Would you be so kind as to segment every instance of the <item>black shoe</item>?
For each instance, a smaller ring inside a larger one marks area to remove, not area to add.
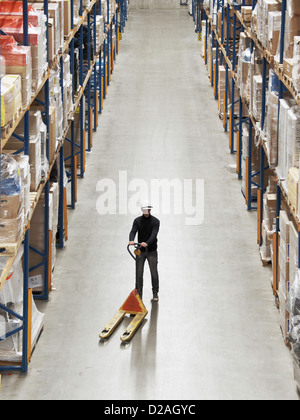
[[[158,293],[157,292],[153,292],[153,297],[152,301],[154,302],[158,302],[159,300]]]

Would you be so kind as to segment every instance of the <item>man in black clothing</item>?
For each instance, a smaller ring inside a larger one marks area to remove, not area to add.
[[[153,301],[158,302],[159,282],[158,268],[157,237],[160,226],[160,222],[158,219],[151,215],[152,206],[147,203],[142,203],[142,209],[143,215],[134,220],[133,226],[129,236],[129,244],[134,246],[134,240],[137,233],[138,233],[138,241],[142,247],[141,255],[136,257],[136,288],[141,298],[143,293],[143,278],[145,261],[148,260],[152,281]]]

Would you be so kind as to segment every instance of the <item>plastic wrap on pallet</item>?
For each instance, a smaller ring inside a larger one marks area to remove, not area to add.
[[[46,26],[38,27],[35,26],[31,23],[29,23],[28,32],[29,39],[29,43],[31,47],[32,69],[32,90],[35,91],[41,83],[43,75],[48,66],[47,60],[46,37]],[[13,36],[18,43],[22,44],[23,40],[23,18],[19,17],[11,17],[2,15],[0,18],[0,26],[3,31],[7,34]]]
[[[0,35],[0,44],[1,54],[5,59],[6,69],[5,67],[6,74],[17,74],[21,76],[22,90],[22,103],[23,109],[27,107],[31,98],[32,88],[32,66],[31,51],[31,47],[23,46],[19,45],[12,36]]]
[[[23,188],[24,196],[24,223],[28,223],[27,222],[29,218],[31,205],[30,200],[30,190],[31,176],[30,169],[29,156],[21,154],[16,154],[18,155],[14,155],[14,158],[17,162],[19,166],[20,174]]]
[[[271,194],[266,192],[264,195],[263,200],[263,207],[264,221],[267,231],[268,229],[269,236],[275,232],[276,230],[276,204],[277,200],[276,198],[276,194]]]
[[[24,220],[24,212],[23,208],[24,202],[24,194],[20,171],[20,168],[16,160],[12,156],[3,154],[1,156],[1,171],[0,194],[0,203],[1,207],[0,216],[0,232],[1,244],[18,242],[23,232]]]
[[[292,79],[295,90],[299,93],[300,93],[300,36],[296,36],[294,39],[294,45],[293,60],[293,64]]]
[[[251,183],[251,194],[253,197],[257,196],[257,186],[259,184],[259,169],[260,165],[259,162],[259,155],[258,150],[253,143],[252,152],[252,158],[251,175],[258,174],[255,176],[253,176],[252,180],[254,183]],[[246,175],[246,160],[248,156],[249,146],[249,131],[247,127],[243,127],[242,146],[242,173]],[[246,176],[243,176],[242,181],[242,191],[245,196],[247,187],[246,182]],[[252,132],[252,142],[255,136],[255,129]]]
[[[290,166],[288,173],[288,203],[294,214],[298,215],[298,198],[299,178],[299,168],[291,167]]]
[[[108,12],[107,5],[107,0],[101,0],[101,15],[103,15],[105,20],[106,23],[107,21]],[[116,7],[116,3],[115,0],[110,0],[109,3],[109,21],[111,22],[113,16],[115,12]],[[212,17],[212,12],[211,15]],[[213,9],[212,10],[213,12]]]
[[[277,94],[269,91],[268,95],[267,110],[265,128],[266,126],[266,146],[268,154],[268,160],[272,168],[276,167],[277,163],[277,144],[278,122],[278,105],[279,99]]]
[[[101,14],[101,16],[97,15],[96,20],[96,51],[99,52],[100,48],[104,41],[104,18]],[[93,30],[94,32],[94,28],[93,26]],[[93,34],[92,36],[94,36]]]
[[[289,332],[289,313],[286,309],[287,301],[289,290],[290,266],[289,261],[290,221],[287,212],[281,209],[279,218],[280,232],[280,243],[278,257],[278,281],[279,279],[278,295],[280,307],[280,324],[284,338],[287,339]]]
[[[20,194],[22,187],[21,179],[20,175],[19,166],[14,158],[10,155],[2,154],[0,162],[1,166],[1,176],[0,191],[0,195],[4,195],[11,196],[16,194]]]
[[[293,59],[294,43],[294,37],[300,35],[300,4],[298,0],[287,0],[286,7],[285,29],[284,44],[284,59]]]
[[[283,99],[280,99],[279,125],[278,140],[278,164],[276,171],[279,178],[282,179],[282,184],[284,189],[288,194],[288,173],[290,166],[299,166],[299,152],[297,151],[299,147],[298,131],[299,117],[299,108],[295,100],[291,96],[287,96]]]
[[[66,128],[68,120],[68,117],[69,113],[73,110],[74,102],[73,104],[72,86],[73,80],[72,82],[72,77],[70,67],[70,55],[68,54],[64,54],[63,59],[63,67],[64,89],[64,99],[63,103],[64,107],[64,129]]]
[[[276,11],[278,12],[269,12],[268,15],[268,32],[267,49],[271,54],[275,56],[277,52],[280,37],[281,25],[281,11]]]
[[[42,179],[46,177],[49,169],[49,163],[46,154],[46,127],[42,119],[41,110],[29,110],[29,151],[30,161],[31,183],[31,191],[36,191]],[[12,138],[6,147],[8,147],[13,150],[19,150],[22,146],[21,142]],[[24,122],[22,121],[15,130],[15,134],[21,137],[24,137]]]
[[[287,140],[287,125],[288,111],[290,107],[288,103],[285,99],[280,99],[279,127],[278,140],[278,165],[276,169],[279,178],[283,180],[283,185],[287,193],[287,163],[286,158],[287,154],[286,150]]]
[[[249,94],[248,90],[250,87],[248,81],[249,72],[251,61],[250,40],[244,33],[240,33],[239,52],[239,56],[237,72],[237,83],[240,89],[241,94],[242,98],[249,100]]]
[[[300,361],[300,270],[298,269],[295,276],[295,280],[292,286],[291,286],[287,301],[287,309],[290,314],[290,326],[289,339],[292,344],[292,352],[299,365]]]
[[[251,22],[251,31],[256,34],[257,34],[257,17],[258,9],[258,5],[257,2],[252,13]]]
[[[262,43],[265,48],[269,47],[268,46],[268,42],[270,34],[269,31],[269,26],[271,30],[272,34],[279,37],[279,33],[276,32],[274,27],[274,21],[270,20],[270,13],[273,12],[281,12],[281,4],[276,0],[264,0],[263,6],[262,29]],[[278,24],[279,23],[278,19],[279,15],[277,15],[277,18],[276,23]],[[279,31],[281,26],[280,24],[279,29]],[[281,19],[280,22],[281,24]]]
[[[22,105],[21,80],[21,77],[18,75],[6,75],[1,78],[1,127],[4,127],[12,121],[16,113],[19,112]]]
[[[253,77],[253,115],[256,121],[260,121],[261,117],[262,109],[262,77],[261,75],[257,75]]]
[[[52,24],[53,24],[53,40],[51,40],[50,45],[53,41],[53,49],[54,55],[58,54],[61,47],[61,31],[59,13],[59,8],[58,4],[48,3],[48,14]],[[33,7],[36,11],[43,12],[44,10],[44,3],[40,2],[36,2],[38,3],[33,3]]]
[[[50,70],[49,81],[49,96],[50,106],[55,107],[55,111],[56,131],[57,140],[61,140],[63,135],[64,127],[64,117],[62,97],[60,82],[60,66],[56,65],[53,69]],[[44,98],[42,92],[39,97],[42,101]]]
[[[262,79],[263,66],[263,62],[261,54],[255,47],[251,56],[251,60],[249,76],[250,92],[250,112],[253,116],[254,112],[254,101],[255,97],[254,86],[254,77],[259,75]],[[256,105],[256,112],[258,111]],[[258,94],[259,96],[259,91]]]
[[[0,303],[23,317],[23,267],[22,265],[23,249],[22,245],[21,247],[6,281],[3,288],[0,293]],[[13,361],[21,357],[23,341],[22,339],[23,335],[22,331],[19,332],[9,337],[4,337],[9,333],[17,328],[22,326],[22,321],[10,315],[5,310],[0,310],[0,336],[5,339],[0,342],[0,361]],[[43,324],[44,314],[38,311],[38,310],[33,299],[32,300],[31,345],[33,346],[36,342]],[[6,264],[6,260],[4,257],[0,257],[0,272],[2,272]]]
[[[225,66],[219,66],[219,79],[218,92],[219,102],[218,101],[219,109],[219,115],[222,119],[223,118],[224,108],[224,94],[226,90],[226,70]]]
[[[288,110],[287,121],[287,168],[295,167],[299,167],[300,142],[300,109],[296,104],[294,107]]]

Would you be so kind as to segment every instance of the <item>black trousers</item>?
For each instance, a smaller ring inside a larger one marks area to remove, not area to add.
[[[136,288],[141,298],[143,294],[143,282],[144,268],[146,260],[148,260],[151,275],[152,285],[152,289],[153,293],[159,293],[159,286],[158,263],[158,255],[157,251],[147,252],[142,252],[140,256],[137,256],[136,261]]]

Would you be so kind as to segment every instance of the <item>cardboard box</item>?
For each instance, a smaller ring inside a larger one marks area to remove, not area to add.
[[[51,62],[53,61],[55,57],[54,46],[54,30],[55,30],[54,26],[54,22],[52,18],[49,18],[48,21],[48,44],[49,58],[49,62]]]
[[[21,90],[21,77],[18,75],[6,75],[1,78],[1,127],[3,127],[9,123],[12,119],[16,111],[20,108],[22,103]]]
[[[22,212],[19,217],[12,219],[0,219],[0,240],[1,244],[5,244],[14,243],[18,242],[23,232],[23,225],[24,215]]]
[[[20,214],[23,208],[23,192],[19,193],[21,194],[14,195],[12,196],[0,195],[0,219],[13,219],[19,217]]]
[[[298,196],[299,176],[299,168],[290,168],[288,174],[288,200],[290,205],[295,212],[296,216],[298,213]]]
[[[52,22],[51,21],[52,25],[51,31],[53,32],[53,44],[54,54],[58,53],[61,46],[61,40],[60,17],[59,8],[58,4],[54,3],[49,3],[48,6],[48,19],[51,18]],[[45,12],[44,11],[44,3],[33,3],[32,6],[37,10]]]
[[[70,0],[64,0],[64,36],[68,36],[70,34],[71,30],[71,7]]]
[[[246,24],[251,22],[252,12],[252,6],[243,6],[241,9],[242,17],[245,24],[246,22]]]
[[[283,63],[283,68],[284,74],[290,78],[292,78],[293,74],[293,59],[284,58]]]
[[[280,37],[281,27],[281,12],[276,11],[274,12],[269,12],[268,17],[268,35],[267,48],[269,52],[273,55],[276,55],[279,41]]]

